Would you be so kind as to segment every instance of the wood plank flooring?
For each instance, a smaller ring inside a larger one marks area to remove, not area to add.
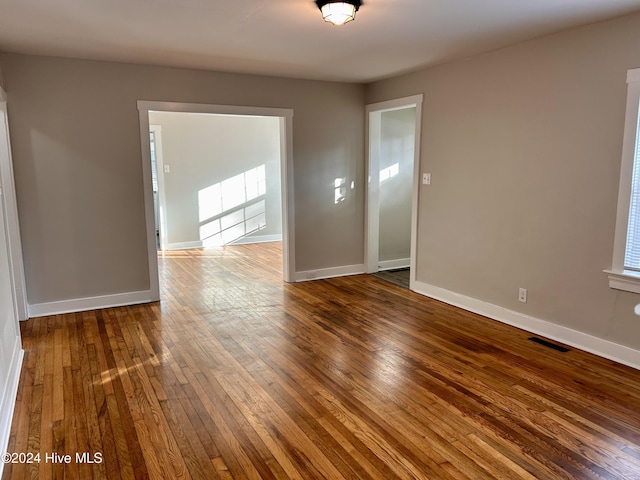
[[[161,303],[39,318],[21,323],[25,356],[8,452],[41,454],[40,463],[5,464],[3,479],[321,479],[640,479],[640,372],[574,349],[564,354],[527,340],[531,334],[454,308],[367,275],[291,284],[281,282],[281,255],[279,243],[169,253],[160,257],[162,296]],[[45,461],[46,453],[72,456],[69,464]]]
[[[379,278],[388,281],[402,287],[406,288],[410,288],[410,268],[398,268],[400,269],[384,270],[371,274]]]

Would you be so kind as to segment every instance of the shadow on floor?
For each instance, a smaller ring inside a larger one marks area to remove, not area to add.
[[[372,274],[372,275],[389,282],[402,287],[409,289],[410,281],[410,268],[399,268],[401,269],[396,269],[381,271]]]

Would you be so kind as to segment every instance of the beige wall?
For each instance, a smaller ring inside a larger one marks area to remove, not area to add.
[[[149,286],[145,237],[141,160],[137,100],[169,101],[253,106],[293,109],[296,265],[297,271],[363,263],[363,189],[364,87],[357,85],[284,79],[167,68],[10,54],[1,54],[0,59],[9,100],[15,170],[29,304],[146,290]],[[356,187],[339,206],[334,205],[334,178],[340,175],[355,181]]]
[[[640,296],[610,289],[603,269],[611,265],[626,95],[626,70],[640,66],[640,14],[560,33],[468,59],[369,85],[367,91],[367,104],[424,92],[421,171],[432,173],[432,185],[420,187],[417,277],[419,281],[624,345],[640,349],[640,319],[631,312]],[[527,305],[517,302],[518,287],[528,288],[529,298]]]

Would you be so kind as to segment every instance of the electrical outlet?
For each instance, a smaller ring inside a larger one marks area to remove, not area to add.
[[[527,289],[523,288],[521,288],[519,289],[518,300],[523,303],[527,303]]]

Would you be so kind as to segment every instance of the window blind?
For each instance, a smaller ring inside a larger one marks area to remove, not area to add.
[[[640,114],[636,126],[636,136],[635,143],[630,203],[629,212],[629,216],[626,245],[624,264],[624,269],[633,271],[640,272]]]

